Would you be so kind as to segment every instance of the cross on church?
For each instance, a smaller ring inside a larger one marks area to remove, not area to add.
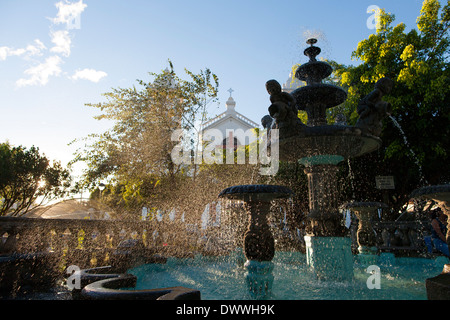
[[[230,93],[230,97],[233,95],[231,94],[235,91],[231,88],[228,90],[226,90]]]

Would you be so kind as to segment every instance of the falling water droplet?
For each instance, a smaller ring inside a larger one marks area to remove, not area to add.
[[[423,177],[422,167],[418,158],[414,151],[411,147],[404,131],[399,123],[393,116],[389,114],[389,117],[393,123],[397,128],[401,134],[406,147],[407,147],[413,159],[419,170],[420,182],[423,185],[428,185],[428,184],[427,180]]]
[[[349,173],[348,177],[349,175],[351,185],[352,193],[352,197],[353,201],[355,199],[355,195],[354,180],[354,174],[352,170],[351,165],[350,159],[348,159],[347,164],[348,162]]]

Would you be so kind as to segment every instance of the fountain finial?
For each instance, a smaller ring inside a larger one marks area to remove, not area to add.
[[[311,45],[312,46],[316,43],[317,43],[318,40],[315,38],[309,38],[306,42],[306,43]]]
[[[319,47],[314,46],[315,43],[317,43],[317,39],[315,38],[311,38],[309,39],[305,42],[311,46],[307,48],[304,51],[304,55],[308,56],[310,59],[310,61],[316,61],[316,59],[315,57],[320,54],[321,50]]]

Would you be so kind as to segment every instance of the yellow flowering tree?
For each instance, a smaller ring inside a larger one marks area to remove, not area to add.
[[[343,113],[350,124],[354,124],[359,116],[355,110],[359,100],[373,90],[375,82],[383,77],[390,77],[394,82],[394,87],[390,95],[383,98],[394,106],[392,115],[402,127],[409,145],[405,144],[405,138],[388,118],[385,123],[382,135],[383,144],[382,149],[378,152],[353,162],[355,169],[361,171],[360,179],[370,171],[378,174],[395,175],[396,187],[394,198],[400,203],[408,197],[410,191],[420,185],[450,182],[450,84],[449,57],[450,39],[449,35],[450,21],[450,0],[444,6],[437,0],[424,0],[416,22],[418,27],[406,32],[406,25],[402,23],[394,25],[395,15],[381,10],[375,33],[360,42],[352,54],[352,58],[361,62],[356,66],[347,66],[332,62],[339,85],[348,90],[348,98],[346,102],[330,111],[331,120],[337,113]],[[373,198],[374,194],[361,187],[357,192]],[[370,183],[374,185],[374,177],[369,174]]]

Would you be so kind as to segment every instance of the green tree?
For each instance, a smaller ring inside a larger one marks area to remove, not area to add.
[[[348,97],[346,102],[330,111],[331,119],[338,113],[344,113],[350,124],[354,124],[359,116],[355,110],[359,100],[373,89],[375,82],[382,77],[388,77],[394,80],[394,87],[390,95],[383,98],[393,105],[392,115],[400,125],[406,136],[388,119],[385,123],[381,138],[383,142],[382,148],[377,152],[352,161],[355,177],[355,183],[359,186],[356,192],[363,198],[382,197],[374,189],[374,175],[394,175],[396,180],[396,189],[391,198],[392,204],[400,206],[406,201],[412,189],[427,183],[434,184],[448,182],[450,178],[450,86],[449,53],[450,1],[443,8],[437,0],[425,0],[417,20],[417,28],[406,32],[404,22],[394,26],[395,16],[381,9],[376,32],[360,42],[352,54],[352,58],[362,61],[358,66],[347,66],[332,62],[339,85],[347,89]]]
[[[13,147],[8,143],[1,143],[0,148],[0,216],[8,215],[13,216],[18,216],[26,213],[31,209],[43,204],[47,201],[67,195],[70,185],[70,174],[68,170],[63,168],[60,163],[55,161],[51,164],[46,157],[39,154],[39,149],[33,146],[28,149],[21,146]]]
[[[189,176],[191,165],[174,163],[171,156],[172,150],[180,141],[173,141],[173,135],[176,130],[183,130],[192,134],[184,137],[183,143],[189,146],[193,144],[195,139],[195,124],[204,119],[207,104],[216,99],[218,90],[218,77],[208,69],[195,74],[185,69],[190,80],[183,80],[176,75],[172,64],[169,60],[170,67],[158,74],[150,73],[154,80],[149,82],[138,80],[139,88],[119,88],[104,94],[108,102],[86,105],[100,109],[102,113],[97,119],[106,119],[113,122],[112,128],[102,134],[89,136],[86,140],[90,141],[86,148],[78,150],[72,162],[83,161],[88,165],[84,174],[85,184],[95,188],[100,181],[109,181],[109,188],[102,193],[106,200],[110,199],[115,207],[130,208],[138,208],[150,201],[154,204],[163,203]]]

